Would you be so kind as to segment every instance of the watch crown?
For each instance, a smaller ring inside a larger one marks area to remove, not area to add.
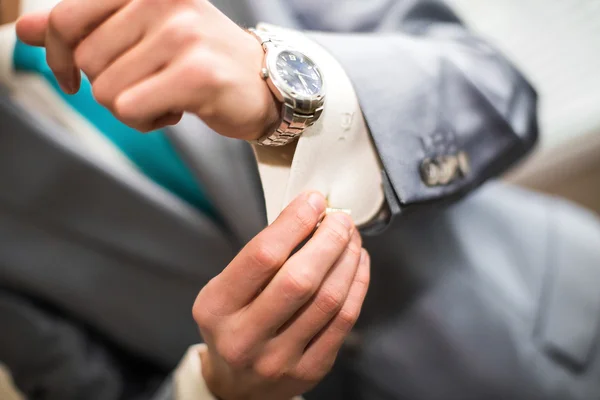
[[[269,77],[269,72],[267,68],[262,68],[261,71],[261,77],[264,79],[268,79]]]

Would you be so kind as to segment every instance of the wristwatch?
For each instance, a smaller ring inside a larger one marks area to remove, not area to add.
[[[285,41],[275,33],[265,30],[249,29],[249,32],[259,40],[265,52],[265,60],[260,73],[277,99],[283,104],[281,124],[277,130],[264,136],[253,143],[265,146],[284,146],[299,138],[306,129],[314,124],[320,117],[323,111],[325,100],[325,82],[322,72],[314,61],[308,56]]]

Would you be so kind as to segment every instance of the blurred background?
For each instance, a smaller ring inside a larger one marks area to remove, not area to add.
[[[600,213],[600,0],[448,0],[451,5],[468,25],[504,52],[530,80],[539,92],[541,101],[540,118],[542,134],[540,145],[535,155],[512,172],[506,179],[534,189],[568,198]]]

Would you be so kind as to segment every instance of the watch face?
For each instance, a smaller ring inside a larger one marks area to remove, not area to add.
[[[290,89],[298,94],[309,97],[319,95],[323,88],[323,80],[320,71],[314,62],[306,56],[301,53],[293,51],[283,51],[278,55],[276,64],[277,72],[281,79]]]

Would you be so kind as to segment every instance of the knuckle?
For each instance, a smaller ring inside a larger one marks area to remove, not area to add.
[[[348,245],[347,250],[352,257],[358,262],[360,259],[362,249],[362,245],[361,244],[354,241],[351,241]]]
[[[362,239],[361,235],[357,232],[355,232],[349,243],[348,247],[348,251],[354,256],[359,259],[360,259],[361,254],[362,250]]]
[[[368,289],[370,285],[371,278],[370,267],[370,258],[367,262],[366,267],[364,268],[359,267],[359,269],[354,279],[354,284],[361,286],[361,289],[365,289],[364,291],[368,290]]]
[[[197,300],[192,307],[192,315],[194,320],[198,326],[202,330],[207,328],[211,325],[208,322],[210,318],[209,314],[206,311],[204,306],[200,306]]]
[[[195,51],[191,51],[190,53],[183,62],[182,67],[184,76],[188,77],[193,84],[203,87],[210,87],[217,78],[217,74],[215,70],[214,64],[210,62],[210,58],[207,52],[196,49]]]
[[[55,7],[53,8],[49,15],[48,20],[49,25],[59,39],[67,41],[67,37],[65,28],[69,23],[69,14],[68,6],[65,5],[65,3],[60,3]]]
[[[248,367],[250,358],[250,353],[247,349],[247,346],[242,343],[239,339],[232,339],[226,338],[217,340],[215,345],[217,352],[226,363],[229,366],[234,369],[243,369]]]
[[[203,331],[209,331],[213,329],[215,317],[214,313],[210,312],[209,305],[203,290],[200,293],[196,299],[192,308],[192,315],[195,321],[199,328]]]
[[[337,247],[345,247],[349,242],[350,238],[350,234],[347,229],[343,228],[339,222],[334,224],[329,224],[325,230],[324,234],[327,240]]]
[[[331,289],[323,289],[317,296],[315,299],[315,305],[320,311],[326,315],[333,315],[341,310],[344,302],[344,298],[343,294],[339,291],[335,291]]]
[[[351,331],[358,320],[360,314],[358,310],[346,310],[342,309],[337,316],[333,325],[339,331],[344,333],[348,333]]]
[[[371,270],[367,269],[362,273],[357,275],[355,279],[355,282],[365,288],[368,288],[370,285],[370,271]]]
[[[92,88],[92,92],[94,97],[98,103],[110,109],[112,109],[114,105],[115,96],[113,94],[110,89],[110,85],[104,84],[104,81],[100,79],[93,83]]]
[[[309,206],[307,205],[297,209],[294,215],[295,227],[296,225],[298,231],[302,232],[314,229],[316,225],[317,220],[318,216],[314,215],[317,213]]]
[[[234,76],[228,72],[229,69],[224,67],[222,60],[210,50],[202,46],[195,46],[183,63],[184,76],[188,76],[192,84],[206,91],[214,92],[232,84],[235,80]]]
[[[162,36],[169,40],[172,45],[179,45],[194,41],[200,38],[200,31],[198,28],[199,24],[197,20],[197,14],[191,11],[182,11],[174,15],[166,21],[162,29]]]
[[[289,272],[283,280],[283,291],[286,296],[293,301],[301,301],[308,300],[314,293],[316,289],[316,285],[307,273],[298,272],[294,273]]]
[[[75,49],[74,58],[76,65],[84,71],[87,72],[91,70],[93,66],[95,59],[94,55],[90,52],[88,47],[83,43]]]
[[[110,109],[116,118],[125,124],[137,130],[143,129],[143,123],[147,121],[142,121],[138,115],[138,109],[135,107],[136,101],[131,99],[127,101],[122,100],[122,93],[114,94],[110,93],[107,97],[106,101],[107,103],[106,107]]]
[[[294,378],[298,380],[306,383],[310,385],[315,385],[319,383],[330,371],[333,367],[333,362],[329,362],[323,363],[321,362],[316,365],[309,367],[303,365],[298,368],[295,374]]]
[[[320,382],[333,368],[335,364],[336,358],[332,356],[332,358],[325,360],[317,367],[315,369],[314,373],[307,376],[307,381],[316,384]]]
[[[272,381],[276,381],[282,379],[286,374],[285,363],[281,361],[281,359],[277,357],[272,356],[263,358],[256,362],[254,366],[254,372],[260,377],[264,379]]]
[[[274,253],[273,246],[266,243],[260,243],[260,242],[256,244],[255,250],[251,252],[252,256],[252,262],[258,266],[260,270],[269,273],[276,271],[280,268],[284,261]]]

